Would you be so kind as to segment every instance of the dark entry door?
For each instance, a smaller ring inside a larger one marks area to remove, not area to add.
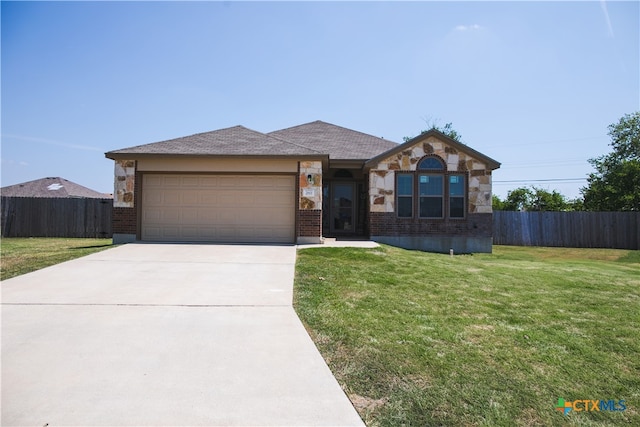
[[[355,196],[354,198],[355,188],[354,183],[349,183],[333,182],[331,190],[331,231],[337,233],[352,233],[356,231],[355,223]]]

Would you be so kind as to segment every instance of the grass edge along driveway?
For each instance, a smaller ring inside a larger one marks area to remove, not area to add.
[[[449,256],[383,246],[376,249],[336,248],[305,249],[298,252],[293,305],[333,372],[368,426],[475,425],[640,425],[640,251],[495,246],[493,254]],[[626,411],[572,411],[566,416],[555,408],[559,398],[569,400],[625,399]]]
[[[66,261],[104,250],[112,247],[112,239],[74,238],[1,238],[0,243],[0,280],[4,280]]]

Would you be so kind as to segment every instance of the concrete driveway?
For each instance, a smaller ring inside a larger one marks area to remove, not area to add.
[[[359,426],[364,425],[324,362],[292,308],[292,289],[296,249],[292,246],[130,244],[51,267],[2,282],[2,425],[162,426],[167,425],[270,426]]]

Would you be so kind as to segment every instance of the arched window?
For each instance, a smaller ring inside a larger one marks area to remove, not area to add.
[[[398,173],[396,186],[397,202],[397,215],[401,218],[412,218],[414,214],[414,209],[417,210],[417,217],[425,219],[444,219],[446,215],[450,218],[464,218],[466,209],[465,205],[466,195],[466,174],[448,173],[445,164],[439,157],[427,156],[418,162],[416,173]]]
[[[444,205],[444,177],[443,173],[445,169],[444,164],[439,158],[433,157],[424,157],[418,164],[418,171],[428,171],[428,173],[422,172],[418,173],[418,209],[419,217],[424,218],[442,218],[444,215],[443,209]]]
[[[424,157],[418,164],[417,169],[422,170],[444,171],[445,167],[443,162],[439,159],[435,157]]]

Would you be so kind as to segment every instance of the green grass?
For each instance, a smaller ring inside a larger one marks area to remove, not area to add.
[[[640,425],[640,251],[494,246],[494,253],[454,256],[426,253],[383,246],[377,249],[323,248],[300,250],[297,261],[294,306],[327,362],[368,426],[495,425]],[[559,397],[569,400],[624,399],[628,410],[622,412],[571,412],[567,417],[554,409]]]
[[[112,239],[60,238],[3,238],[0,242],[0,281],[52,265],[100,251],[112,247]]]

